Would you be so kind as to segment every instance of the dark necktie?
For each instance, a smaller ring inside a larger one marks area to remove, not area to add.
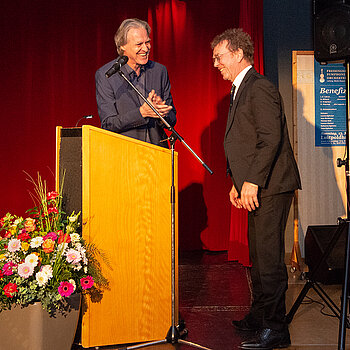
[[[231,111],[233,105],[234,97],[235,89],[236,87],[233,83],[232,85],[230,95],[230,106],[229,111]]]

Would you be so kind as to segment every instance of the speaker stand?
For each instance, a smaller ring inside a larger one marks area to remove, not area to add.
[[[291,308],[289,312],[286,316],[287,323],[290,323],[299,307],[310,289],[313,288],[315,291],[321,298],[331,310],[338,319],[340,319],[340,314],[341,310],[339,308],[327,294],[321,286],[317,282],[315,279],[320,268],[325,262],[334,248],[340,236],[345,228],[349,226],[346,222],[342,222],[334,233],[329,244],[326,249],[320,260],[315,267],[315,268],[307,277],[307,281],[299,295]]]

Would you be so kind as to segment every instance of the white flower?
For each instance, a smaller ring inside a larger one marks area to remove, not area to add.
[[[31,254],[30,254],[25,258],[25,262],[28,263],[32,264],[34,268],[35,267],[36,267],[38,263],[39,259],[37,255],[33,253]]]
[[[37,273],[36,274],[36,279],[39,285],[40,286],[44,286],[48,281],[48,276],[45,272],[41,271]]]
[[[87,266],[84,266],[84,273],[87,274],[88,273],[88,269]]]
[[[72,233],[71,235],[70,233],[70,237],[73,244],[74,243],[80,242],[80,235],[76,233]]]
[[[31,248],[36,248],[40,247],[43,241],[43,238],[39,236],[37,237],[35,237],[31,239],[30,244]]]
[[[74,292],[76,289],[76,284],[74,280],[72,279],[71,278],[68,282],[72,284],[74,287]]]
[[[80,252],[82,257],[82,261],[84,265],[87,265],[88,264],[88,260],[85,253],[85,250]]]
[[[13,225],[16,226],[22,222],[23,220],[23,219],[21,216],[19,219],[18,217],[15,221],[14,219]]]
[[[71,215],[68,219],[69,219],[69,222],[73,223],[77,221],[79,214],[75,215]]]
[[[45,265],[41,267],[40,272],[44,273],[47,277],[47,279],[49,279],[53,277],[53,273],[52,266],[49,265]]]
[[[62,255],[66,253],[65,252],[67,249],[69,244],[65,242],[64,243],[60,243],[58,246],[58,250],[60,251]]]
[[[69,234],[73,232],[74,232],[74,228],[68,225],[66,228],[66,232]]]

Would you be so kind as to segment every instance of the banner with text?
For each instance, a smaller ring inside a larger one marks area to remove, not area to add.
[[[346,122],[347,118],[346,111],[346,69],[342,63],[334,63],[322,65],[315,60],[314,70],[315,92],[315,147],[345,146],[346,142]]]

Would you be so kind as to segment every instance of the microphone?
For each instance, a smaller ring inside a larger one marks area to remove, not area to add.
[[[119,56],[116,61],[113,65],[105,74],[106,77],[109,78],[114,74],[120,70],[122,66],[126,64],[128,60],[128,57],[126,56]]]
[[[92,119],[93,117],[93,115],[88,115],[81,117],[76,123],[75,127],[77,127],[79,122],[83,119]]]

